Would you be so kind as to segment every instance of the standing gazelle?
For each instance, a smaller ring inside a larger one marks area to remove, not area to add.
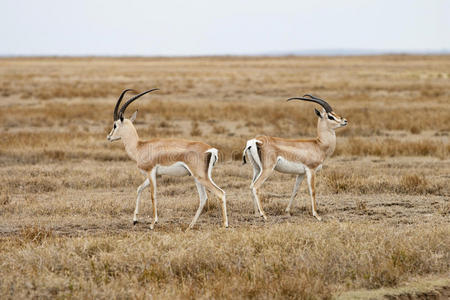
[[[347,125],[347,120],[334,113],[330,105],[325,101],[319,98],[307,94],[299,98],[291,98],[287,100],[301,100],[315,102],[323,107],[322,113],[315,108],[315,112],[319,118],[317,127],[318,137],[313,139],[288,139],[265,136],[259,136],[254,139],[248,141],[243,154],[243,160],[246,164],[246,156],[253,166],[253,179],[250,187],[255,207],[255,214],[267,218],[261,204],[257,191],[271,174],[275,170],[282,173],[296,174],[297,176],[292,195],[286,210],[288,213],[306,172],[308,186],[312,204],[312,215],[321,221],[321,217],[316,213],[315,184],[315,179],[316,171],[320,170],[325,159],[331,156],[335,149],[336,143],[335,129],[342,127]]]
[[[228,222],[226,208],[226,199],[225,192],[214,183],[211,177],[212,168],[218,159],[218,150],[205,143],[180,139],[164,139],[156,138],[144,141],[140,140],[133,123],[136,117],[137,111],[128,119],[124,118],[124,114],[127,107],[141,96],[159,89],[151,89],[137,95],[130,99],[119,109],[121,101],[127,91],[134,91],[128,88],[122,92],[115,106],[114,113],[114,121],[113,128],[107,138],[111,142],[117,140],[122,139],[127,153],[129,157],[137,162],[137,167],[148,178],[137,188],[137,193],[136,206],[133,219],[133,224],[137,224],[137,215],[139,211],[140,197],[143,190],[150,185],[150,191],[153,208],[153,221],[150,227],[152,230],[158,221],[156,193],[156,175],[167,175],[180,176],[193,175],[200,198],[200,203],[197,211],[189,227],[192,228],[195,224],[207,200],[207,196],[205,187],[221,199],[222,203],[223,223],[223,227],[228,227]]]

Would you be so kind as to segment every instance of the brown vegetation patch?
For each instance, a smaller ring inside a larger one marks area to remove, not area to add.
[[[431,194],[442,195],[445,186],[441,184],[434,184],[428,181],[424,175],[419,175],[415,174],[411,175],[405,175],[396,178],[391,176],[383,178],[377,177],[368,177],[357,174],[352,174],[344,172],[332,171],[324,174],[324,179],[328,190],[333,193],[354,193],[365,194],[388,193],[415,194]]]
[[[45,228],[37,225],[33,226],[27,225],[22,228],[20,232],[19,238],[22,244],[32,243],[41,244],[44,240],[53,238],[53,231],[50,229]]]
[[[403,141],[395,139],[372,139],[350,138],[346,143],[337,149],[337,155],[348,155],[363,156],[367,155],[382,156],[435,156],[443,159],[447,158],[450,151],[450,144],[445,142],[428,140],[413,141]]]

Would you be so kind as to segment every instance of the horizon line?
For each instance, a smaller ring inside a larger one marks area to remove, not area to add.
[[[450,54],[450,49],[432,50],[392,50],[345,49],[317,49],[315,50],[283,51],[270,51],[258,53],[253,53],[229,54],[225,53],[217,54],[174,54],[170,55],[158,54],[88,54],[90,53],[82,54],[0,54],[0,58],[42,58],[46,57],[61,58],[85,58],[94,57],[117,58],[189,58],[212,57],[295,57],[334,56],[338,57],[365,56],[401,55],[446,55]]]

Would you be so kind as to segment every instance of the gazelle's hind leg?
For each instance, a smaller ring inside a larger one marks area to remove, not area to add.
[[[213,179],[206,179],[202,178],[201,180],[199,177],[198,181],[205,187],[217,196],[222,202],[223,227],[227,228],[228,226],[228,221],[226,203],[226,195],[224,191],[215,184],[212,180]]]
[[[189,224],[189,229],[192,229],[197,221],[204,207],[207,200],[207,195],[205,189],[205,188],[196,178],[195,180],[195,184],[196,184],[199,195],[200,200],[198,209],[190,225]]]
[[[296,181],[294,187],[293,192],[291,196],[290,200],[286,209],[286,212],[290,213],[290,209],[294,199],[296,196],[299,188],[304,178],[304,174],[298,174],[296,178]]]
[[[314,169],[312,172],[308,167],[306,170],[306,171],[308,186],[309,191],[311,198],[312,213],[315,218],[320,221],[321,221],[321,217],[317,214],[316,210],[315,183],[315,173]]]
[[[154,229],[155,224],[158,222],[157,206],[156,189],[156,168],[154,168],[150,173],[150,177],[149,175],[150,181],[150,190],[153,207],[153,221],[151,225],[150,224],[150,229]]]
[[[252,181],[251,186],[254,185],[254,184],[256,180],[260,175],[262,170],[260,168],[254,160],[252,156],[248,151],[247,153],[247,157],[249,161],[250,161],[253,168],[253,177]],[[253,192],[252,195],[252,197],[254,205],[254,210],[255,216],[260,216],[257,200],[258,199],[253,196]]]
[[[139,212],[140,199],[142,191],[148,186],[149,186],[150,182],[148,178],[138,187],[137,192],[137,194],[136,205],[133,218],[133,225],[134,225],[138,222],[137,220],[137,216]]]
[[[272,168],[269,169],[267,169],[263,170],[254,183],[253,182],[250,188],[251,188],[252,194],[254,198],[256,201],[260,215],[261,216],[266,220],[267,218],[265,213],[263,209],[259,198],[257,194],[257,191],[262,185],[268,177],[272,174],[273,170]]]

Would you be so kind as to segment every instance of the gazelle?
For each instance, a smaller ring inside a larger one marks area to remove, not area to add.
[[[140,97],[157,89],[148,90],[135,96],[130,99],[119,109],[120,104],[126,92],[135,90],[125,89],[121,94],[117,101],[114,111],[114,119],[113,128],[106,139],[110,141],[122,140],[126,151],[129,157],[136,162],[139,169],[147,178],[137,189],[137,193],[136,206],[133,219],[133,224],[137,224],[137,216],[139,212],[140,197],[143,190],[150,185],[150,191],[153,208],[153,221],[150,227],[152,230],[158,221],[156,191],[156,175],[164,175],[183,176],[190,175],[194,177],[195,182],[200,198],[200,203],[196,213],[188,229],[194,226],[207,200],[207,196],[205,187],[221,199],[222,203],[223,223],[223,227],[228,227],[228,223],[226,207],[226,197],[225,192],[214,183],[211,177],[212,168],[218,159],[218,150],[205,143],[180,139],[166,139],[156,138],[148,140],[141,140],[138,135],[133,123],[137,115],[137,111],[133,113],[130,119],[124,118],[124,114],[127,107],[134,101]]]
[[[290,98],[286,101],[297,100],[301,100],[315,102],[323,107],[322,112],[315,109],[318,119],[317,132],[319,137],[312,139],[288,139],[265,136],[259,136],[247,142],[243,155],[243,163],[246,164],[246,158],[250,161],[253,167],[253,179],[250,186],[255,208],[255,214],[267,219],[266,215],[262,207],[257,191],[271,174],[275,170],[282,173],[295,174],[297,175],[292,195],[285,212],[290,212],[290,208],[305,174],[306,174],[309,192],[311,197],[312,215],[320,221],[321,217],[317,213],[316,209],[315,182],[316,172],[320,170],[325,159],[331,156],[335,149],[336,143],[335,129],[342,127],[347,125],[347,120],[337,115],[326,101],[307,94],[302,97],[296,98]]]

